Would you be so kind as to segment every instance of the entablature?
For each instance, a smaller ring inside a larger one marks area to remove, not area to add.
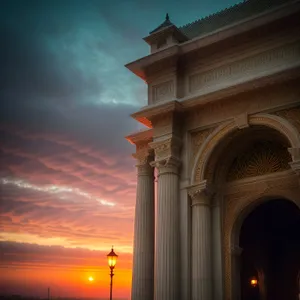
[[[292,18],[296,19],[299,18],[300,2],[296,0],[266,12],[251,17],[227,26],[220,28],[219,29],[180,44],[172,44],[168,47],[137,60],[126,65],[127,68],[135,74],[147,82],[148,82],[149,72],[149,68],[153,65],[157,64],[160,65],[164,64],[164,59],[169,59],[174,56],[183,55],[212,46],[217,47],[219,43],[230,38],[239,36],[243,34],[247,35],[249,31],[268,25],[285,18],[292,19],[291,15],[297,15]]]

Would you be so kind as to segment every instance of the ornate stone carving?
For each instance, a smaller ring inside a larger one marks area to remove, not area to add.
[[[202,182],[195,186],[191,186],[188,190],[188,193],[192,200],[192,206],[197,205],[210,205],[210,199],[213,195],[213,191],[212,187],[207,184],[206,180],[202,181]]]
[[[204,144],[200,149],[200,153],[195,162],[196,164],[192,172],[193,182],[199,182],[204,179],[205,170],[208,163],[210,155],[221,140],[229,134],[233,132],[236,128],[235,122],[231,121],[221,125],[213,132],[208,136]],[[295,148],[299,143],[299,136],[293,127],[289,126],[288,122],[280,117],[268,114],[258,114],[249,117],[249,124],[256,126],[264,126],[269,127],[276,130],[289,140],[291,146]]]
[[[151,168],[150,163],[153,159],[153,151],[154,150],[149,147],[149,142],[142,142],[136,144],[136,152],[131,155],[137,160],[137,164],[136,164],[138,175],[148,175],[150,171],[151,172],[152,172]]]
[[[290,165],[293,171],[300,177],[300,160],[296,160],[298,161],[291,162]]]
[[[154,149],[155,155],[155,160],[159,161],[167,158],[171,156],[178,157],[179,157],[179,154],[181,145],[181,141],[178,137],[174,136],[172,137],[161,141],[153,142],[149,144],[152,149]]]
[[[227,177],[227,181],[230,181],[249,177],[253,177],[280,171],[286,170],[290,168],[289,163],[292,160],[287,148],[277,143],[263,141],[255,143],[251,148],[244,152],[235,159],[232,164],[228,173]]]
[[[191,133],[191,150],[190,167],[191,167],[194,162],[195,158],[195,157],[201,146],[209,135],[210,134],[211,134],[214,129],[215,128],[209,128],[207,129]]]
[[[258,76],[258,74],[263,72],[267,69],[270,69],[279,66],[286,66],[299,61],[300,47],[299,41],[292,44],[266,51],[262,53],[222,66],[215,69],[193,75],[189,79],[189,91],[192,93],[203,88],[218,84],[230,79],[231,86],[236,81],[240,81],[240,79],[244,77],[247,79],[252,76]]]
[[[169,157],[151,162],[151,166],[156,167],[158,170],[158,176],[163,174],[170,173],[178,174],[178,171],[181,164],[181,162],[179,158],[173,156],[169,156]]]
[[[155,155],[155,161],[150,164],[155,167],[159,169],[159,174],[162,174],[164,172],[173,172],[177,173],[178,172],[178,168],[180,164],[180,157],[179,157],[181,145],[181,141],[178,137],[174,136],[171,137],[171,138],[164,140],[150,143],[150,148],[154,149]]]
[[[201,176],[203,172],[206,155],[210,152],[211,152],[215,145],[218,144],[220,140],[235,128],[235,126],[233,122],[229,122],[229,123],[219,126],[219,130],[216,130],[216,133],[211,133],[211,137],[207,142],[197,161],[197,166],[196,168],[194,178],[195,176],[195,182],[197,182],[201,181]]]
[[[170,99],[171,98],[174,96],[174,81],[172,80],[159,84],[155,85],[152,88],[152,98],[154,102],[157,102]]]
[[[300,135],[300,105],[297,106],[292,108],[291,108],[275,112],[275,115],[279,116],[287,120],[288,121],[297,128],[297,129]]]

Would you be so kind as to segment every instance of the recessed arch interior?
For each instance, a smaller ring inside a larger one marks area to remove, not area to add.
[[[282,198],[272,197],[274,198],[264,199],[246,209],[236,222],[232,237],[239,245],[242,250],[241,259],[240,275],[241,287],[241,300],[256,300],[260,299],[269,300],[285,299],[298,300],[298,279],[300,268],[300,208],[293,202]],[[259,280],[259,284],[257,288],[253,288],[250,284],[250,279],[254,276]]]
[[[217,186],[225,184],[228,180],[228,173],[230,172],[230,168],[234,165],[234,161],[247,153],[247,151],[254,151],[258,154],[259,150],[263,151],[264,146],[274,156],[279,155],[285,157],[286,163],[286,168],[290,168],[286,161],[291,161],[292,158],[288,150],[291,146],[288,139],[278,131],[272,128],[266,126],[256,125],[257,126],[252,126],[242,129],[237,129],[228,136],[224,137],[219,144],[210,155],[205,171],[204,176],[207,181],[212,183]],[[251,157],[250,153],[247,155]],[[237,178],[232,179],[236,180]]]

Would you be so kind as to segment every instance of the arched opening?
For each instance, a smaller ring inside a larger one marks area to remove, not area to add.
[[[300,270],[300,209],[293,202],[282,199],[275,199],[263,203],[256,207],[245,219],[242,224],[239,237],[239,245],[242,250],[240,261],[240,278],[241,300],[299,300],[299,293],[298,278]],[[257,279],[257,285],[254,284]]]
[[[229,182],[247,178],[265,175],[290,169],[289,163],[293,160],[288,150],[290,146],[289,141],[280,133],[274,129],[263,126],[252,126],[241,130],[237,130],[231,133],[232,134],[215,148],[209,160],[205,174],[205,178],[217,185],[223,185]]]

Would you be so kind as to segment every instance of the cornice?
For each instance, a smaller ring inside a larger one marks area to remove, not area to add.
[[[180,44],[171,46],[162,50],[149,55],[132,62],[125,65],[129,70],[142,79],[146,81],[145,69],[151,65],[166,58],[169,58],[176,55],[186,54],[192,51],[200,49],[238,35],[242,34],[259,27],[291,15],[300,10],[300,0],[294,0],[296,1],[277,7],[276,8],[240,21],[207,34]]]
[[[153,131],[152,129],[149,129],[145,130],[141,130],[137,132],[131,134],[125,137],[131,144],[136,145],[141,143],[152,142],[153,138]]]
[[[180,49],[179,45],[173,45],[171,46],[166,48],[160,51],[158,51],[154,53],[127,64],[124,66],[127,68],[137,76],[146,81],[146,68],[158,61],[161,61],[165,59],[179,54],[180,50]]]
[[[153,105],[147,106],[143,108],[139,111],[130,116],[146,126],[152,128],[152,124],[151,120],[155,117],[156,117],[161,114],[164,114],[172,112],[178,112],[182,111],[182,105],[176,100],[171,100],[173,101],[168,101],[166,102]]]
[[[282,5],[270,10],[264,12],[260,14],[254,15],[250,17],[229,25],[218,29],[214,31],[204,35],[198,37],[181,44],[181,53],[186,53],[205,47],[209,45],[246,32],[270,23],[293,14],[300,10],[300,4],[299,0],[295,0],[295,1]]]
[[[177,112],[187,111],[199,106],[208,104],[216,101],[222,99],[242,93],[257,89],[296,78],[298,78],[300,73],[300,66],[296,66],[291,69],[284,70],[270,75],[266,75],[244,82],[237,83],[224,88],[217,87],[213,86],[207,89],[202,90],[195,94],[189,95],[180,99],[162,102],[144,107],[139,111],[130,116],[149,128],[153,127],[151,120],[156,116],[173,111],[179,111]]]

